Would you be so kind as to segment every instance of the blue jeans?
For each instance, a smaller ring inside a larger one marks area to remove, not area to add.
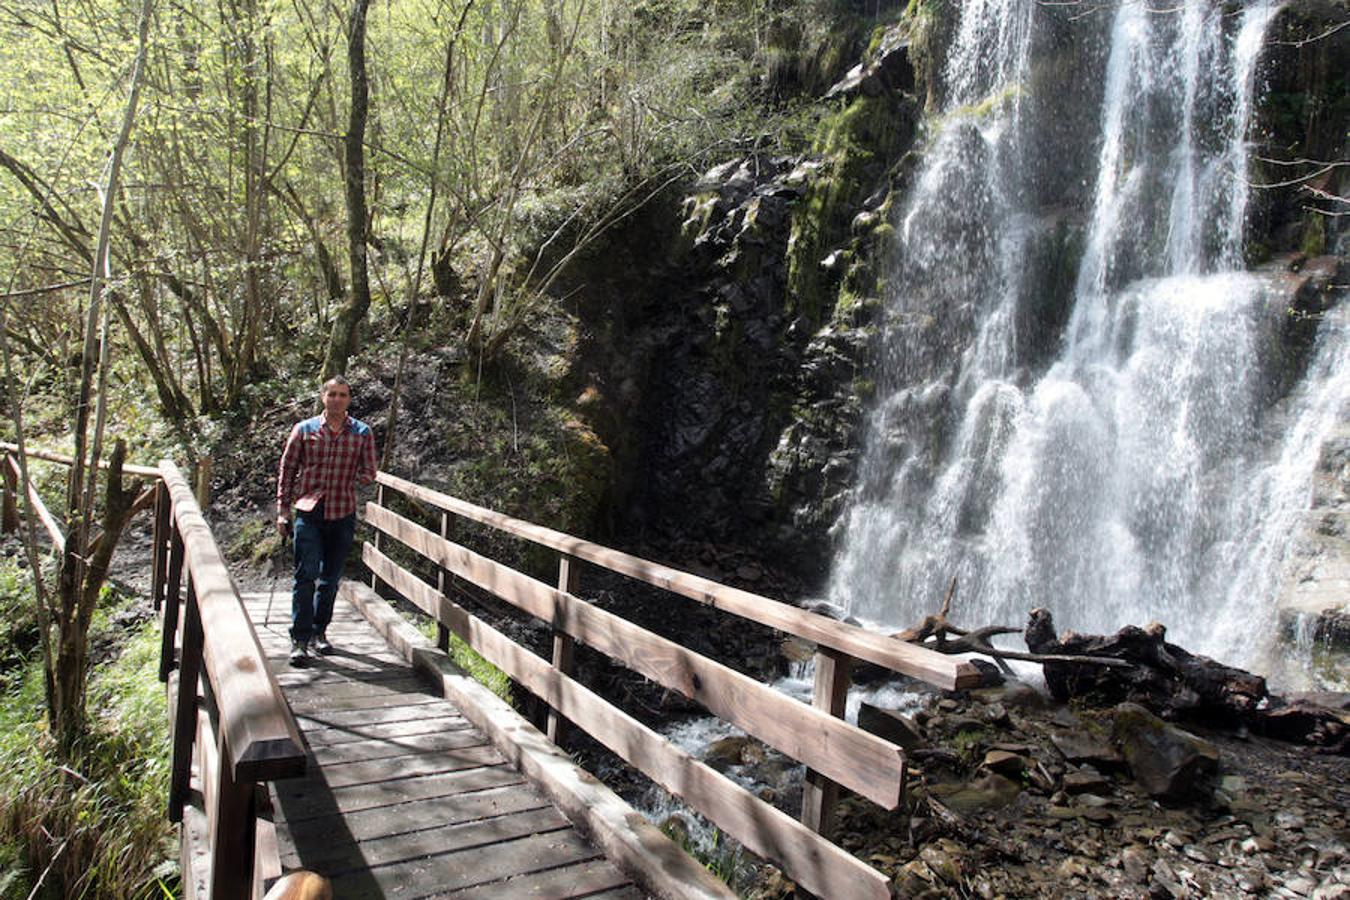
[[[354,537],[355,513],[339,519],[323,519],[320,511],[310,513],[296,512],[293,531],[295,566],[292,602],[291,639],[302,643],[325,630],[332,618],[336,593]]]

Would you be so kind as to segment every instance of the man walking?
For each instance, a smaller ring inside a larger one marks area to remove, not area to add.
[[[377,460],[374,436],[369,426],[347,415],[351,400],[350,384],[341,376],[334,376],[322,385],[323,414],[300,422],[292,428],[281,458],[278,478],[276,527],[283,538],[292,528],[292,507],[295,567],[293,591],[290,664],[306,665],[312,651],[327,655],[332,649],[325,632],[332,617],[336,592],[354,536],[357,486],[371,483],[376,477]]]

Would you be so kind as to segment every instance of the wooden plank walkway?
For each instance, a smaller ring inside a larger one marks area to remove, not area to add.
[[[272,783],[272,796],[283,866],[316,871],[332,879],[335,898],[435,898],[510,900],[521,898],[636,900],[645,895],[550,804],[451,703],[429,692],[424,682],[345,599],[340,598],[328,635],[336,651],[299,670],[288,665],[290,594],[278,592],[268,605],[268,593],[242,594],[264,650],[309,745],[311,769],[305,778]]]

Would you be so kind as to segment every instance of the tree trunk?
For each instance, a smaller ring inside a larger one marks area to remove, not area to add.
[[[57,610],[58,637],[56,660],[47,674],[49,717],[61,751],[69,754],[85,727],[85,662],[89,616],[82,613],[88,595],[96,599],[106,573],[106,561],[101,570],[91,558],[90,521],[93,509],[93,494],[98,478],[98,453],[107,390],[100,391],[92,445],[94,449],[86,484],[85,457],[90,445],[89,422],[91,392],[97,369],[107,372],[107,330],[101,348],[95,330],[99,325],[102,294],[108,267],[110,233],[122,159],[134,122],[143,73],[152,0],[143,0],[140,16],[137,54],[121,127],[112,151],[107,183],[102,193],[103,208],[93,262],[76,410],[74,457],[67,493],[67,534],[58,585]],[[114,473],[110,470],[108,498],[104,514],[111,513],[115,494],[120,498],[121,444],[114,455],[116,491],[113,486]],[[114,545],[121,530],[109,534],[105,518],[104,544]]]
[[[354,0],[351,15],[348,58],[351,87],[349,126],[344,139],[346,168],[345,191],[348,219],[347,228],[351,283],[348,299],[335,316],[323,370],[325,378],[343,372],[351,355],[355,352],[358,332],[370,305],[370,293],[366,251],[366,233],[367,213],[365,191],[364,143],[369,96],[365,59],[365,31],[368,0]]]

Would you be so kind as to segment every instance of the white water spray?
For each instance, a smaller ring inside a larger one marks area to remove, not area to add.
[[[1301,385],[1276,407],[1262,393],[1266,351],[1284,299],[1273,279],[1241,272],[1248,132],[1258,51],[1277,5],[1259,0],[1239,11],[1208,0],[1188,0],[1168,9],[1122,0],[1103,29],[1098,126],[1088,167],[1094,180],[1068,319],[1058,354],[1033,365],[1019,344],[1018,320],[1039,300],[1028,259],[1050,213],[1037,193],[1037,155],[1055,118],[1027,112],[1037,101],[1031,52],[1045,8],[1030,0],[967,3],[945,75],[948,102],[900,222],[894,295],[889,298],[884,379],[891,387],[872,414],[856,498],[845,518],[830,589],[832,601],[880,627],[906,627],[937,608],[952,576],[959,584],[956,619],[973,624],[1020,624],[1033,606],[1049,606],[1061,628],[1112,633],[1123,625],[1163,621],[1176,642],[1238,665],[1255,665],[1272,631],[1273,597],[1297,518],[1306,507],[1319,445],[1350,403],[1350,341],[1342,329],[1326,327]]]

